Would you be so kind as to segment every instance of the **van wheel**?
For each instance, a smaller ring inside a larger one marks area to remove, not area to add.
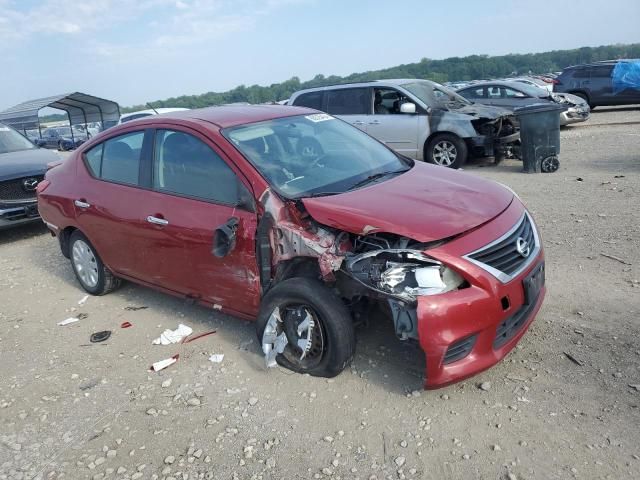
[[[256,326],[258,339],[265,354],[267,366],[274,366],[278,364],[293,371],[323,377],[333,377],[339,374],[352,360],[355,353],[355,334],[352,319],[347,309],[338,296],[320,281],[308,278],[298,277],[285,280],[271,288],[263,298]]]
[[[71,235],[69,243],[70,260],[76,277],[85,291],[93,295],[103,295],[108,293],[117,288],[121,281],[110,272],[104,265],[94,248],[86,237],[80,231],[76,230]]]
[[[468,153],[466,143],[460,138],[452,134],[438,134],[431,139],[426,148],[425,157],[428,162],[438,165],[451,168],[461,168],[466,162]]]

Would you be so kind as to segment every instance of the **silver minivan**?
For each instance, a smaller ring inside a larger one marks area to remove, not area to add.
[[[404,156],[453,168],[460,168],[471,154],[478,156],[504,156],[509,154],[509,150],[519,139],[519,133],[511,112],[501,108],[475,104],[442,85],[427,80],[409,79],[399,79],[335,85],[303,90],[294,93],[288,103],[292,105],[313,108],[333,115],[359,128]]]

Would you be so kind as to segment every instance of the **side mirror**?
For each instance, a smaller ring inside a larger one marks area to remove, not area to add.
[[[220,226],[214,231],[212,253],[216,257],[221,258],[225,257],[235,249],[236,241],[236,232],[239,222],[238,218],[232,216],[225,224]]]
[[[400,112],[404,114],[415,114],[416,112],[416,106],[414,103],[410,102],[405,102],[407,103],[402,103],[400,107]]]

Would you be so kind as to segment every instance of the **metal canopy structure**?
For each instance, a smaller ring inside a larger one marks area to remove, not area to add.
[[[103,130],[118,123],[120,116],[119,103],[82,93],[76,92],[68,94],[57,95],[25,102],[0,112],[0,122],[7,124],[18,130],[40,129],[39,118],[39,111],[43,108],[48,107],[66,111],[71,125],[84,124],[95,122],[101,122]]]

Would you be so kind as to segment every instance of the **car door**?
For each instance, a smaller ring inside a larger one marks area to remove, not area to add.
[[[614,94],[611,76],[613,69],[613,65],[593,65],[590,70],[589,88],[590,94],[590,101],[595,104],[609,105],[613,105],[621,103],[625,103],[625,96],[628,95],[628,91],[624,91]]]
[[[78,196],[74,199],[78,226],[92,243],[107,266],[117,274],[181,293],[180,282],[176,280],[175,271],[185,268],[185,258],[181,239],[178,231],[170,227],[161,228],[150,220],[150,216],[162,217],[148,184],[139,174],[144,164],[142,159],[151,155],[153,143],[152,130],[134,130],[111,138],[95,146],[83,155],[84,164],[78,174],[79,180],[76,190]]]
[[[372,106],[373,102],[371,89],[367,87],[357,87],[355,88],[347,88],[331,89],[326,91],[326,108],[328,113],[337,117],[349,123],[366,132],[368,120],[372,112]]]
[[[227,163],[221,150],[201,132],[179,127],[173,126],[156,130],[155,136],[151,186],[153,191],[150,199],[147,203],[147,214],[159,220],[152,228],[163,231],[180,242],[184,264],[175,267],[174,275],[186,295],[227,309],[251,315],[257,314],[260,295],[255,249],[255,234],[257,227],[257,218],[253,208],[253,196],[240,178],[241,174]],[[215,233],[217,229],[235,231],[235,247],[224,256],[213,250],[216,243]],[[165,261],[160,255],[157,261]]]
[[[399,108],[403,103],[411,101],[398,90],[387,87],[377,87],[373,89],[374,95],[374,106],[372,115],[368,115],[366,119],[366,129],[367,133],[399,153],[406,156],[416,159],[418,158],[418,138],[421,125],[426,124],[426,115],[418,113],[402,113]]]

